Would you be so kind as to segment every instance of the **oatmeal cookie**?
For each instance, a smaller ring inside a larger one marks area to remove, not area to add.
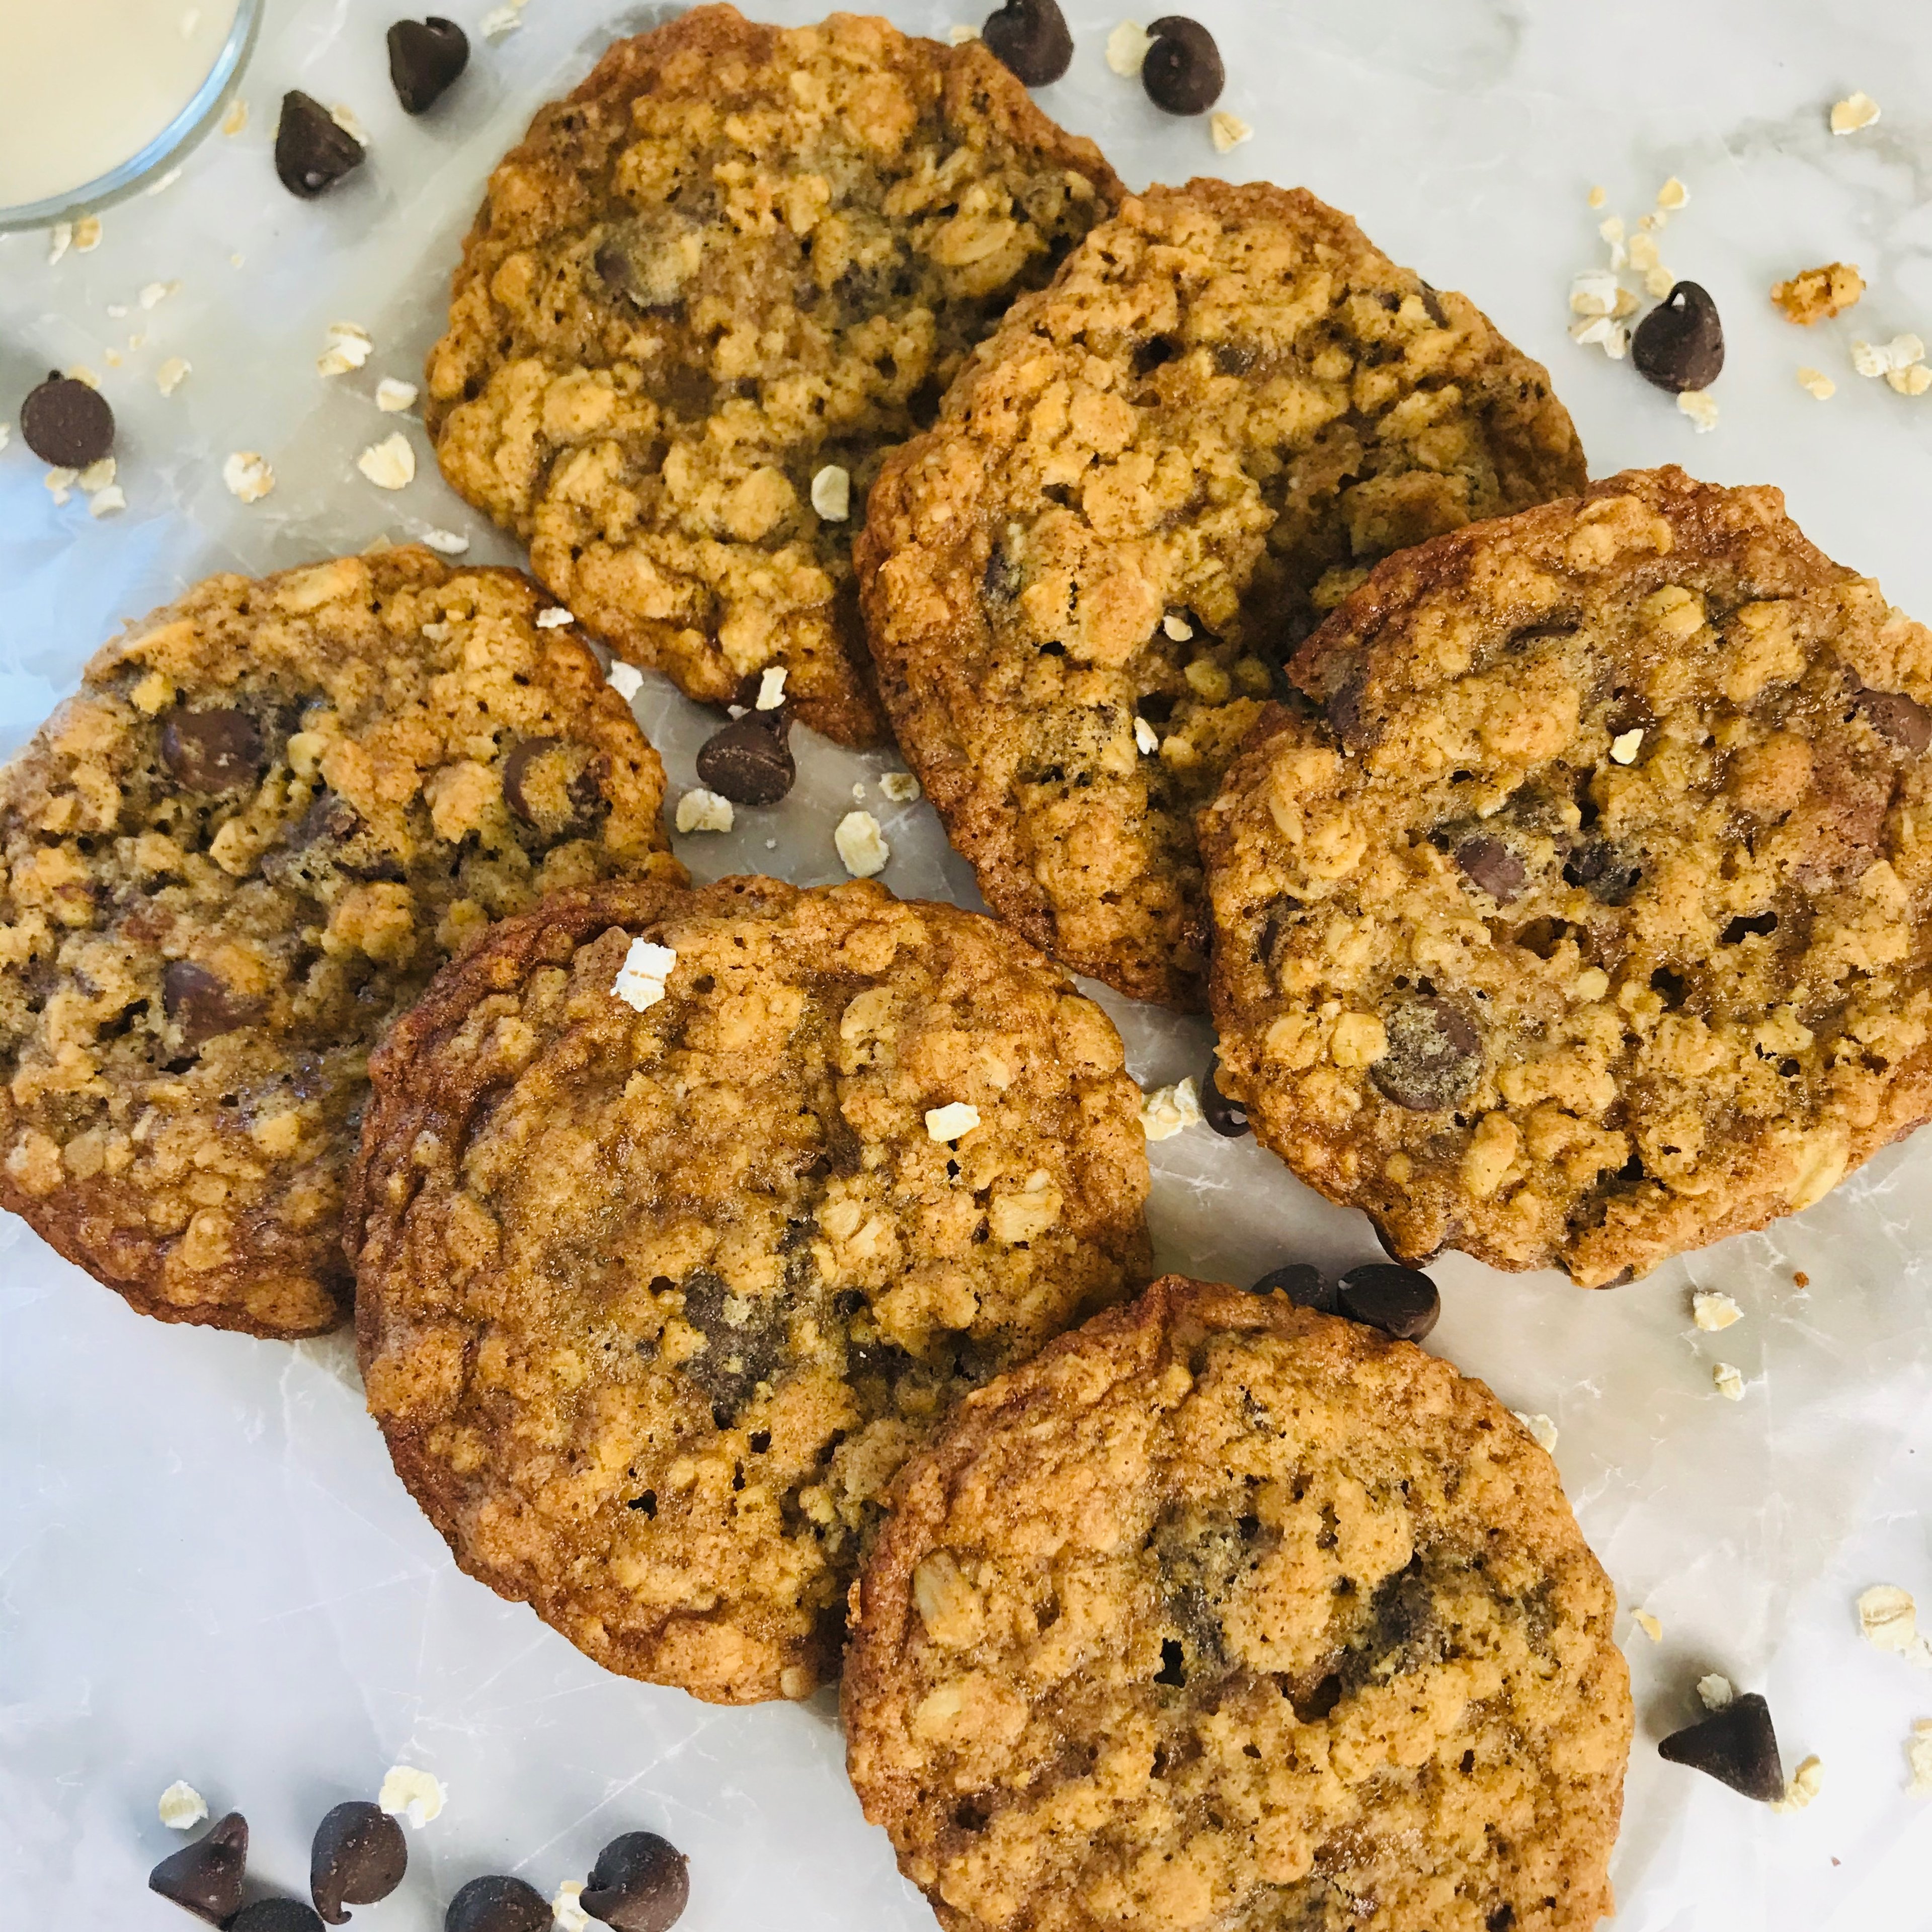
[[[1171,1276],[970,1398],[902,1474],[860,1585],[843,1690],[850,1772],[864,1805],[950,1932],[1585,1932],[1612,1907],[1607,1874],[1633,1722],[1625,1663],[1611,1639],[1615,1597],[1565,1503],[1553,1463],[1484,1387],[1416,1348],[1289,1302]]]
[[[618,885],[554,900],[452,967],[378,1055],[352,1223],[360,1241],[357,1328],[368,1394],[399,1472],[469,1573],[537,1612],[605,1667],[726,1703],[803,1696],[838,1667],[845,1594],[888,1479],[948,1403],[1147,1277],[1145,1142],[1115,1029],[1060,970],[992,921],[948,905],[900,902],[869,882],[808,890],[742,878],[693,892]]]
[[[682,879],[661,830],[662,765],[581,638],[533,622],[548,599],[516,572],[454,568],[412,547],[249,580],[213,577],[97,655],[81,686],[0,777],[0,1198],[64,1255],[152,1316],[274,1336],[317,1334],[346,1318],[352,1283],[341,1249],[342,1197],[366,1094],[366,1057],[392,1018],[498,916],[526,909],[544,891],[626,873]]]
[[[1153,188],[1091,234],[1046,292],[1020,302],[950,393],[939,425],[888,461],[856,555],[880,691],[903,748],[997,912],[1048,952],[1129,994],[1193,1010],[1204,1000],[1208,918],[1192,821],[1259,713],[1288,653],[1378,557],[1440,532],[1582,488],[1585,464],[1572,428],[1540,368],[1514,349],[1464,296],[1438,292],[1376,250],[1352,222],[1304,192],[1198,180],[1184,189]]]
[[[1020,290],[1034,289],[1123,191],[1094,145],[1057,128],[986,49],[906,38],[883,20],[843,14],[796,31],[755,24],[721,4],[614,46],[570,98],[546,106],[495,172],[456,275],[448,331],[429,357],[426,418],[445,475],[461,494],[529,542],[535,574],[622,656],[666,671],[693,698],[725,701],[749,673],[782,665],[800,719],[848,745],[874,741],[883,727],[865,674],[849,548],[883,453],[928,422],[960,362]]]
[[[1510,1269],[1560,1264],[1584,1286],[1608,1285],[1678,1252],[1810,1205],[1872,1154],[1932,1114],[1932,633],[1888,607],[1876,586],[1826,559],[1788,520],[1777,490],[1718,488],[1670,469],[1622,475],[1573,500],[1448,536],[1388,562],[1302,648],[1292,674],[1319,709],[1276,712],[1200,820],[1217,929],[1213,1000],[1222,1042],[1218,1081],[1295,1172],[1334,1200],[1365,1208],[1399,1258],[1418,1260],[1448,1244]]]

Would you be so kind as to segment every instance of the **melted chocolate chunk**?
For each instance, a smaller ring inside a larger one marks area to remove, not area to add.
[[[189,960],[168,962],[162,974],[162,1001],[164,1016],[179,1028],[182,1046],[191,1048],[250,1022],[258,1010],[253,1003],[236,1000],[225,982],[213,970]]]
[[[1642,878],[1642,857],[1610,839],[1593,839],[1580,847],[1564,864],[1562,874],[1568,883],[1587,890],[1598,902],[1610,908],[1622,908],[1634,896]]]
[[[1774,1727],[1766,1700],[1759,1694],[1747,1692],[1701,1720],[1667,1736],[1658,1745],[1659,1755],[1666,1761],[1701,1770],[1744,1796],[1763,1802],[1773,1802],[1785,1796],[1786,1784]]]
[[[1070,66],[1073,46],[1071,34],[1057,0],[1006,0],[1006,4],[986,19],[981,34],[987,48],[1028,88],[1044,86],[1059,80]]]
[[[1639,323],[1631,338],[1630,356],[1640,374],[1656,386],[1673,393],[1705,390],[1718,378],[1724,364],[1724,338],[1718,310],[1707,291],[1694,282],[1679,281],[1659,305]]]
[[[711,1402],[720,1426],[726,1426],[754,1396],[759,1382],[776,1382],[785,1364],[790,1341],[788,1298],[781,1294],[740,1298],[732,1295],[722,1278],[712,1270],[698,1268],[683,1277],[684,1320],[705,1336],[707,1346],[680,1365],[681,1372],[697,1383]]]
[[[350,1918],[346,1905],[373,1904],[388,1897],[401,1882],[407,1867],[406,1844],[398,1820],[367,1801],[350,1801],[336,1805],[323,1817],[314,1834],[311,1850],[310,1889],[316,1911],[328,1924],[342,1924]]]
[[[226,707],[194,711],[178,708],[168,713],[160,733],[160,756],[172,778],[189,790],[213,794],[257,782],[266,765],[266,749],[260,728],[245,712]]]
[[[1459,1007],[1438,997],[1402,1000],[1384,1015],[1388,1049],[1370,1068],[1370,1079],[1384,1096],[1397,1106],[1414,1111],[1447,1111],[1465,1100],[1479,1081],[1484,1063],[1480,1037],[1470,1019]]]
[[[1418,1342],[1433,1329],[1440,1316],[1440,1298],[1432,1279],[1421,1271],[1392,1263],[1369,1263],[1352,1269],[1341,1276],[1337,1291],[1339,1312],[1349,1318],[1399,1339]]]
[[[22,404],[20,418],[23,439],[30,451],[43,461],[58,467],[83,470],[111,452],[116,430],[112,411],[104,398],[88,384],[52,370],[46,380],[28,393]]]
[[[1151,40],[1142,70],[1143,87],[1150,100],[1165,112],[1178,116],[1192,116],[1208,111],[1220,97],[1225,85],[1224,65],[1211,33],[1199,22],[1186,16],[1168,16],[1155,20],[1146,30]]]
[[[772,805],[787,796],[796,779],[796,763],[784,737],[782,712],[753,712],[722,728],[704,743],[696,757],[696,772],[700,782],[735,804],[754,807]]]
[[[1200,1082],[1199,1095],[1203,1117],[1214,1132],[1228,1138],[1239,1138],[1252,1132],[1246,1105],[1224,1095],[1216,1082],[1214,1065],[1211,1060]]]
[[[1904,694],[1867,689],[1858,692],[1853,703],[1875,733],[1898,748],[1914,756],[1924,752],[1932,742],[1932,712]]]
[[[540,1893],[524,1881],[512,1876],[491,1875],[478,1877],[466,1882],[452,1899],[445,1916],[444,1932],[549,1932],[553,1917],[550,1906]]]
[[[598,756],[567,740],[542,736],[522,740],[511,752],[503,764],[502,781],[505,799],[512,812],[526,824],[559,836],[591,830],[605,803],[597,771]],[[554,754],[575,766],[564,782],[562,814],[531,796],[536,776],[531,766],[547,754]]]
[[[662,1837],[646,1831],[623,1834],[603,1848],[590,1874],[580,1902],[586,1913],[622,1932],[666,1932],[685,1910],[689,1890],[687,1857]]]
[[[240,1813],[230,1813],[219,1820],[201,1839],[160,1861],[150,1873],[150,1889],[211,1923],[220,1925],[233,1916],[241,1907],[248,1841],[248,1827]]]
[[[1464,839],[1455,848],[1454,861],[1470,883],[1502,904],[1508,904],[1522,892],[1527,878],[1526,868],[1522,859],[1500,840],[1488,835],[1479,835]]]
[[[422,114],[434,104],[464,72],[470,56],[469,40],[461,27],[448,19],[431,16],[422,21],[401,20],[388,28],[386,41],[391,80],[400,104],[412,116]]]
[[[364,146],[334,121],[326,107],[306,93],[294,89],[284,94],[274,139],[274,159],[276,173],[288,190],[302,198],[314,198],[363,163],[366,152]]]

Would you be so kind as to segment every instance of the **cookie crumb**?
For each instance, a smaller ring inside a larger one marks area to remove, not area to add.
[[[1910,1774],[1909,1795],[1918,1797],[1932,1796],[1932,1719],[1915,1720],[1912,1735],[1906,1746]]]
[[[1678,396],[1678,408],[1690,419],[1696,432],[1702,434],[1713,430],[1718,426],[1718,404],[1707,391],[1685,391]]]
[[[1609,754],[1614,763],[1628,766],[1634,762],[1641,749],[1644,736],[1643,728],[1635,727],[1612,739]]]
[[[374,398],[379,409],[386,412],[399,412],[409,410],[416,400],[418,392],[417,386],[392,377],[383,377],[378,384]]]
[[[1606,205],[1607,200],[1606,190],[1600,185],[1593,185],[1589,190],[1586,198],[1588,206],[1592,209],[1600,209]]]
[[[605,680],[627,703],[634,699],[642,686],[643,679],[641,670],[620,659],[613,661]]]
[[[1735,1402],[1742,1400],[1745,1390],[1745,1382],[1742,1373],[1735,1366],[1721,1361],[1713,1365],[1712,1381],[1716,1391],[1727,1400]]]
[[[1868,94],[1859,90],[1834,104],[1830,110],[1829,124],[1834,135],[1846,135],[1875,124],[1880,119],[1882,111],[1876,102]]]
[[[1820,401],[1828,400],[1835,394],[1835,383],[1822,371],[1808,366],[1802,366],[1796,370],[1796,377],[1800,386]]]
[[[665,998],[665,982],[678,957],[674,950],[640,938],[633,940],[610,989],[612,995],[641,1012]]]
[[[1736,1692],[1730,1680],[1720,1674],[1712,1672],[1700,1678],[1696,1686],[1696,1694],[1707,1710],[1714,1712],[1727,1707],[1736,1700]]]
[[[766,711],[779,709],[784,703],[787,671],[784,666],[767,667],[763,672],[754,707],[758,711]]]
[[[734,816],[731,802],[714,791],[696,787],[680,796],[676,808],[675,823],[679,832],[728,832],[734,828]]]
[[[159,1821],[169,1829],[186,1831],[208,1816],[208,1807],[200,1793],[184,1781],[176,1780],[163,1791],[158,1803]]]
[[[841,466],[830,464],[820,469],[812,478],[809,496],[814,512],[825,521],[838,522],[848,520],[850,506],[850,478],[849,472]]]
[[[326,378],[362,368],[373,350],[374,343],[368,332],[355,322],[339,321],[331,324],[326,334],[324,349],[316,361],[318,373]]]
[[[254,502],[266,496],[275,486],[272,469],[259,453],[250,450],[232,452],[225,460],[222,472],[224,482],[230,493],[244,502]]]
[[[1808,1756],[1790,1776],[1784,1798],[1773,1801],[1770,1808],[1774,1812],[1787,1814],[1804,1809],[1817,1796],[1822,1786],[1822,1768],[1821,1760],[1815,1754]]]
[[[884,838],[876,818],[867,811],[855,810],[846,814],[837,826],[833,838],[838,855],[848,872],[855,878],[870,878],[882,870],[890,856],[890,846]]]
[[[400,490],[413,481],[416,473],[416,458],[412,446],[401,433],[398,431],[381,442],[364,448],[356,458],[356,467],[367,479],[378,488],[389,490]]]
[[[1558,1430],[1552,1418],[1541,1412],[1511,1412],[1515,1419],[1520,1423],[1532,1437],[1546,1453],[1553,1454],[1558,1439]]]
[[[1653,1644],[1659,1644],[1662,1641],[1663,1630],[1660,1622],[1653,1613],[1647,1610],[1640,1610],[1634,1612],[1634,1622]]]
[[[1144,1096],[1140,1116],[1144,1132],[1148,1142],[1162,1141],[1200,1123],[1203,1118],[1196,1079],[1192,1076],[1172,1085],[1159,1088]]]
[[[1678,211],[1688,205],[1690,197],[1688,187],[1678,178],[1673,176],[1667,179],[1658,191],[1656,199],[1658,208],[1670,212]]]
[[[926,1112],[924,1117],[926,1129],[930,1139],[940,1143],[952,1143],[980,1125],[980,1116],[976,1108],[969,1103],[955,1102]]]
[[[1252,138],[1255,129],[1243,119],[1224,110],[1216,110],[1210,116],[1210,134],[1216,152],[1223,154]]]
[[[102,225],[99,218],[89,215],[74,223],[73,231],[73,245],[75,253],[80,254],[91,252],[99,246],[102,238]]]
[[[1138,750],[1143,754],[1151,755],[1157,754],[1159,748],[1158,734],[1146,718],[1136,716],[1134,720],[1134,736]]]
[[[883,775],[879,781],[881,792],[887,800],[897,803],[911,802],[920,796],[922,789],[919,782],[911,773],[905,772],[890,772]]]
[[[156,374],[157,386],[163,397],[170,397],[191,372],[191,364],[185,358],[174,356],[168,358],[161,364]]]
[[[396,1816],[406,1816],[412,1826],[420,1829],[440,1814],[446,1801],[447,1790],[440,1780],[430,1774],[406,1765],[397,1764],[386,1772],[378,1793],[377,1804],[383,1812]]]
[[[585,1882],[574,1880],[562,1882],[550,1902],[555,1932],[586,1932],[592,1922],[580,1904],[580,1896],[585,1888]]]
[[[1111,31],[1106,44],[1106,60],[1110,70],[1123,78],[1133,78],[1139,75],[1153,41],[1139,22],[1124,20]]]
[[[1808,327],[1836,315],[1859,302],[1867,286],[1855,264],[1834,262],[1804,271],[1772,286],[1769,298],[1795,324]]]
[[[534,619],[536,628],[544,630],[566,628],[574,622],[574,616],[566,607],[553,605],[540,610]]]
[[[1808,1274],[1802,1270],[1793,1273],[1792,1280],[1795,1286],[1802,1289],[1808,1289],[1811,1282]]]
[[[1732,1297],[1721,1292],[1700,1292],[1694,1294],[1693,1304],[1694,1321],[1699,1329],[1709,1332],[1721,1330],[1742,1318],[1743,1310]]]
[[[238,97],[231,104],[220,124],[220,131],[224,136],[232,137],[245,130],[249,118],[249,107],[246,99]]]
[[[448,556],[460,555],[468,550],[471,540],[465,535],[440,528],[432,528],[423,532],[421,540],[425,546],[440,554]]]

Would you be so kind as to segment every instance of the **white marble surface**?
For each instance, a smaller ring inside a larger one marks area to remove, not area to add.
[[[0,1910],[16,1925],[160,1929],[184,1922],[140,1886],[173,1838],[155,1822],[154,1798],[177,1776],[250,1816],[260,1875],[298,1890],[315,1818],[404,1758],[447,1780],[448,1810],[412,1840],[410,1877],[370,1924],[428,1932],[456,1886],[481,1869],[518,1869],[549,1893],[620,1828],[664,1829],[693,1855],[690,1931],[931,1926],[844,1788],[826,1707],[724,1712],[603,1676],[531,1617],[463,1579],[392,1477],[340,1342],[290,1348],[146,1322],[0,1219]],[[1342,8],[1209,0],[1232,81],[1225,104],[1258,131],[1218,164],[1202,124],[1167,122],[1102,59],[1113,11],[1076,7],[1076,64],[1043,104],[1102,142],[1131,182],[1216,171],[1310,185],[1436,284],[1466,289],[1554,373],[1598,472],[1670,459],[1721,481],[1776,482],[1814,538],[1932,616],[1932,397],[1912,400],[1851,374],[1850,339],[1932,329],[1932,43],[1914,8],[1813,0],[1358,0]],[[1874,1580],[1932,1592],[1922,1510],[1932,1484],[1931,1139],[1894,1151],[1802,1219],[1599,1297],[1449,1260],[1436,1348],[1562,1428],[1557,1458],[1585,1526],[1618,1584],[1640,1721],[1616,1874],[1624,1932],[1738,1926],[1838,1932],[1927,1925],[1932,1810],[1906,1795],[1905,1737],[1932,1708],[1932,1678],[1859,1642],[1852,1602]],[[388,497],[357,476],[355,453],[396,427],[369,400],[380,375],[414,376],[483,175],[538,100],[577,78],[619,23],[580,0],[530,0],[520,32],[488,46],[437,116],[410,122],[389,94],[374,0],[278,0],[248,84],[249,128],[210,142],[166,194],[109,212],[99,248],[49,266],[43,237],[0,238],[0,396],[8,409],[49,365],[95,368],[120,415],[122,514],[56,508],[17,436],[0,454],[0,751],[20,742],[108,632],[214,566],[260,569],[436,525],[473,532],[478,558],[509,554],[436,481],[418,428],[418,482]],[[1694,197],[1664,234],[1663,259],[1714,292],[1731,343],[1714,434],[1564,332],[1569,276],[1600,259],[1588,188],[1633,218],[1674,173]],[[1291,1254],[1343,1262],[1374,1252],[1364,1225],[1317,1202],[1262,1153],[1196,1132],[1156,1147],[1154,1214],[1164,1260],[1243,1280]],[[1822,1757],[1823,1793],[1802,1815],[1778,1816],[1654,1757],[1655,1738],[1695,1714],[1690,1685],[1712,1668],[1770,1696],[1788,1761]],[[680,842],[700,874],[764,865],[802,880],[831,876],[836,814],[890,762],[812,744],[798,792],[755,831]],[[361,176],[314,205],[288,197],[268,166],[274,101],[293,84],[355,108],[375,142]],[[1772,280],[1834,256],[1861,263],[1874,286],[1852,315],[1804,334],[1769,308]],[[971,893],[924,805],[884,811],[900,890]],[[1206,1029],[1114,1004],[1149,1083],[1199,1070]],[[655,681],[639,705],[680,785],[706,724]],[[367,370],[325,385],[312,362],[335,319],[361,322],[379,345]],[[249,508],[224,491],[219,460],[236,448],[267,454],[279,487]],[[1731,1292],[1747,1319],[1718,1338],[1691,1327],[1691,1284]],[[1828,106],[1862,87],[1885,108],[1877,127],[1834,140]],[[905,0],[895,17],[929,32],[978,11]],[[1839,393],[1821,405],[1795,382],[1801,362],[1826,368]],[[1712,1390],[1719,1356],[1749,1378],[1738,1404]],[[194,373],[164,400],[154,372],[178,354]],[[178,278],[180,290],[143,313],[137,291]],[[1660,1646],[1636,1631],[1633,1608],[1662,1619]],[[473,30],[485,0],[445,0]]]

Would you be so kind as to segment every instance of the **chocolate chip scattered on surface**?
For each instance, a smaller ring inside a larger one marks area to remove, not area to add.
[[[310,1891],[316,1912],[330,1925],[341,1925],[350,1917],[347,1906],[374,1904],[388,1897],[401,1882],[407,1868],[407,1850],[402,1830],[394,1816],[367,1801],[347,1801],[334,1806],[318,1825],[311,1846]]]
[[[292,1898],[280,1897],[261,1899],[244,1907],[227,1925],[226,1932],[320,1932],[325,1921],[308,1905]]]
[[[548,1932],[553,1922],[552,1906],[538,1891],[524,1880],[509,1876],[490,1875],[472,1879],[460,1888],[452,1900],[444,1917],[444,1932]]]
[[[1202,1115],[1212,1130],[1224,1138],[1240,1138],[1252,1132],[1246,1106],[1222,1094],[1215,1080],[1212,1061],[1202,1078],[1198,1091]]]
[[[425,113],[446,92],[466,68],[470,52],[468,38],[460,26],[445,17],[431,16],[422,21],[406,20],[397,22],[388,29],[386,41],[390,76],[398,98],[406,112],[415,116]]]
[[[1162,111],[1177,116],[1195,116],[1211,110],[1224,88],[1226,76],[1222,58],[1210,32],[1200,22],[1185,16],[1166,16],[1154,21],[1147,30],[1150,42],[1139,71],[1147,97]]]
[[[45,380],[29,392],[22,405],[20,419],[23,440],[29,450],[44,461],[58,467],[82,470],[108,454],[114,442],[116,427],[112,407],[95,388],[73,376],[52,370]]]
[[[1338,1312],[1344,1316],[1402,1340],[1420,1341],[1436,1327],[1441,1310],[1439,1295],[1432,1278],[1420,1270],[1387,1262],[1365,1264],[1342,1274],[1337,1286]]]
[[[232,1811],[219,1820],[202,1838],[159,1862],[149,1875],[149,1888],[212,1924],[223,1924],[241,1909],[248,1843],[248,1828],[244,1817]]]
[[[1333,1314],[1336,1306],[1335,1286],[1318,1268],[1308,1263],[1292,1263],[1282,1265],[1263,1274],[1252,1284],[1250,1292],[1259,1294],[1282,1292],[1296,1306]]]
[[[1774,1729],[1766,1700],[1760,1694],[1747,1692],[1696,1723],[1667,1736],[1658,1745],[1659,1756],[1666,1761],[1702,1772],[1746,1796],[1769,1804],[1784,1797],[1786,1786]]]
[[[1046,86],[1064,76],[1071,63],[1073,46],[1071,34],[1057,0],[1006,0],[1006,4],[986,19],[980,33],[986,46],[1028,88]]]
[[[754,712],[725,725],[705,742],[697,754],[696,770],[700,781],[713,792],[736,805],[759,808],[776,803],[790,792],[796,780],[796,764],[781,726],[766,721],[766,716]]]
[[[1631,358],[1640,374],[1654,386],[1674,393],[1706,390],[1722,371],[1724,358],[1724,335],[1717,307],[1706,290],[1694,282],[1678,281],[1658,307],[1639,323],[1631,338]]]
[[[302,199],[318,196],[364,162],[365,147],[316,100],[298,89],[284,94],[274,140],[274,156],[276,173],[288,190]]]
[[[689,1899],[688,1858],[661,1836],[646,1830],[624,1834],[603,1848],[581,1894],[580,1904],[592,1918],[622,1932],[667,1932],[682,1913]]]

